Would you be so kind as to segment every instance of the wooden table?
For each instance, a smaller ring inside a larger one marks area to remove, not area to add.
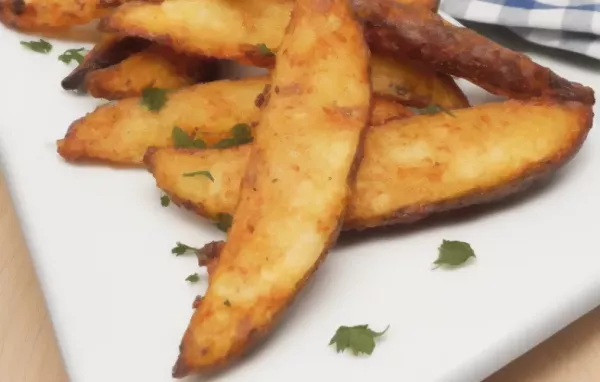
[[[64,382],[68,380],[56,342],[40,288],[4,182],[0,178],[0,381],[23,382]],[[600,380],[600,307],[595,310],[489,378],[488,382],[595,382]]]

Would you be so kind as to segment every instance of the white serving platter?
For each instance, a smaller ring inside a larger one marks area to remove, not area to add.
[[[600,207],[600,124],[599,117],[579,155],[549,183],[512,201],[448,219],[433,219],[413,227],[399,227],[362,234],[345,234],[277,329],[264,344],[243,361],[208,380],[233,382],[264,381],[446,381],[467,382],[480,380],[600,303],[600,255],[597,249]],[[209,223],[177,207],[162,208],[152,176],[143,170],[128,170],[66,164],[56,153],[55,140],[62,137],[70,123],[96,107],[100,101],[62,91],[59,81],[73,68],[56,60],[63,50],[84,45],[54,41],[54,51],[46,56],[25,50],[18,42],[30,38],[0,27],[0,150],[2,169],[7,180],[45,293],[70,376],[74,382],[168,382],[183,331],[192,313],[191,303],[203,286],[190,286],[183,279],[198,269],[194,258],[176,258],[169,253],[176,241],[199,245],[224,236]],[[339,325],[369,324],[376,329],[392,326],[371,357],[358,358],[338,353],[326,345]],[[441,239],[468,240],[478,253],[477,261],[457,271],[430,270]],[[600,92],[600,73],[594,68],[554,59],[547,55],[532,55],[537,61],[574,81],[584,82]],[[491,100],[489,95],[461,81],[474,104]]]

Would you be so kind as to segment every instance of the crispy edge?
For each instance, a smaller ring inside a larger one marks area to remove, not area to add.
[[[212,371],[235,359],[239,358],[247,349],[251,347],[277,322],[287,306],[291,304],[299,291],[325,258],[329,249],[336,241],[340,231],[343,220],[340,215],[337,219],[337,225],[332,231],[320,254],[312,266],[296,284],[294,289],[279,308],[274,310],[270,320],[261,326],[249,327],[253,323],[248,323],[247,328],[237,334],[241,339],[235,341],[225,354],[209,365],[201,365],[189,358],[195,356],[194,352],[198,346],[193,335],[194,323],[199,321],[194,319],[202,310],[205,299],[201,301],[186,331],[180,347],[180,354],[173,370],[173,377],[181,378],[193,373]],[[318,13],[335,12],[335,7],[339,7],[338,11],[342,18],[351,17],[352,13],[346,0],[329,0],[325,2],[321,0],[297,0],[292,17],[287,29],[286,36],[296,30],[296,25],[303,18],[304,7]],[[364,118],[363,125],[359,133],[358,147],[354,154],[345,182],[348,187],[352,184],[362,155],[362,144],[368,118]],[[246,189],[251,192],[257,175],[252,171],[253,163],[259,163],[259,154],[257,150],[252,150],[250,163],[242,184],[242,190]],[[230,238],[221,253],[221,261],[236,234],[236,222],[235,217],[230,234]],[[365,57],[365,72],[369,71],[367,63],[369,54],[366,44],[360,44],[362,53]],[[348,29],[355,29],[360,32],[361,27],[354,19],[348,22]],[[245,228],[240,225],[239,229],[240,235]],[[285,46],[286,38],[281,46]],[[275,85],[277,85],[277,77],[275,77]],[[350,194],[347,191],[345,198]],[[364,79],[368,81],[368,77]]]
[[[430,70],[421,68],[411,62],[405,61],[398,61],[391,58],[372,54],[371,63],[371,78],[374,94],[391,98],[411,107],[423,108],[432,105],[437,105],[449,109],[470,107],[469,101],[464,93],[451,76]]]
[[[218,70],[218,65],[216,60],[200,57],[194,57],[176,52],[169,47],[152,43],[147,49],[134,53],[120,62],[105,68],[91,71],[85,76],[84,87],[90,95],[96,98],[103,98],[109,100],[117,100],[125,98],[141,96],[143,90],[148,87],[155,87],[173,90],[183,87],[213,80],[217,78]]]
[[[151,45],[151,41],[139,37],[125,36],[115,36],[111,35],[105,37],[101,42],[95,45],[93,49],[88,52],[81,64],[76,67],[70,74],[61,81],[62,88],[66,90],[83,90],[86,76],[93,71],[109,67],[119,63],[132,55],[145,49]]]
[[[591,88],[566,80],[547,68],[537,64],[523,54],[503,47],[469,29],[457,27],[445,22],[439,15],[419,8],[402,5],[389,0],[352,0],[356,13],[365,26],[365,37],[373,52],[398,58],[413,60],[441,72],[466,79],[495,94],[511,98],[526,99],[547,97],[567,101],[576,101],[590,105],[595,104],[594,92]]]

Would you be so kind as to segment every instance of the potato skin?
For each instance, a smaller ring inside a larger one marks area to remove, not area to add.
[[[271,91],[261,116],[250,158],[242,184],[239,204],[226,243],[221,252],[206,294],[200,301],[180,346],[180,354],[172,375],[178,378],[194,373],[206,372],[225,366],[241,355],[269,331],[325,257],[329,248],[336,240],[360,153],[360,142],[370,114],[371,91],[368,74],[368,49],[362,38],[362,32],[346,0],[297,0],[273,75]],[[322,86],[324,80],[329,86]]]
[[[185,0],[171,0],[161,5],[143,4],[126,4],[101,21],[100,28],[104,30],[138,36],[171,46],[176,50],[190,54],[235,60],[239,62],[267,68],[271,68],[275,61],[275,56],[263,53],[258,44],[263,44],[275,53],[281,41],[285,27],[288,23],[293,0],[257,0],[250,2],[234,2],[222,0],[205,0],[201,2],[192,2]],[[408,105],[424,107],[435,103],[449,109],[469,106],[467,99],[451,77],[407,62],[373,56],[371,67],[371,77],[375,94],[393,97]],[[427,10],[437,8],[437,1],[421,0],[396,0],[402,4],[407,4]],[[219,19],[221,23],[204,22],[205,19]],[[186,15],[182,20],[181,15]]]
[[[91,72],[109,67],[117,64],[134,54],[142,51],[148,48],[153,42],[139,37],[110,35],[105,35],[100,42],[95,45],[86,55],[81,63],[66,77],[62,80],[61,85],[65,90],[83,90],[86,76]]]
[[[198,83],[215,79],[217,71],[216,62],[209,59],[194,57],[175,52],[170,47],[153,44],[141,52],[135,53],[118,63],[103,69],[95,70],[88,73],[85,79],[85,88],[92,97],[114,100],[141,96],[143,90],[150,87],[165,89],[176,89]]]
[[[466,79],[495,94],[517,99],[527,99],[539,97],[545,97],[568,101],[576,101],[591,105],[595,103],[593,90],[580,84],[568,81],[547,68],[537,64],[523,54],[503,47],[469,29],[454,26],[446,22],[439,15],[414,7],[404,6],[389,0],[352,0],[357,15],[362,21],[365,27],[365,37],[372,51],[379,54],[386,55],[399,59],[408,59],[417,62],[434,70]]]
[[[550,175],[563,166],[577,153],[591,126],[593,114],[590,107],[573,102],[539,101],[533,100],[488,104],[453,112],[457,118],[442,114],[393,121],[369,130],[365,139],[365,150],[342,229],[360,229],[396,223],[410,223],[440,212],[459,209],[466,206],[492,202],[521,191]],[[234,213],[239,194],[239,185],[249,157],[250,147],[246,146],[222,150],[183,150],[170,148],[151,150],[146,154],[145,162],[156,180],[157,186],[166,192],[174,202],[204,217],[213,218],[219,213]],[[199,168],[211,170],[216,183],[205,183],[197,179],[180,177],[182,173],[192,171]]]
[[[397,60],[379,55],[371,55],[371,80],[374,94],[386,96],[397,100],[406,105],[421,108],[431,105],[437,105],[447,109],[465,108],[470,106],[468,99],[451,77],[445,74],[435,72],[428,69],[424,69],[410,62]]]

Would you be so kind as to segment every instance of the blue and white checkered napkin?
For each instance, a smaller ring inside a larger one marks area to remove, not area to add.
[[[506,26],[526,40],[537,44],[579,53],[595,58],[600,60],[600,0],[443,0],[440,9],[458,19]]]

